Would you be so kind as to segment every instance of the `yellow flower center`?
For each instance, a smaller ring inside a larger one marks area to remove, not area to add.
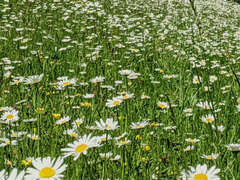
[[[15,116],[12,115],[9,115],[5,118],[10,119],[11,119]]]
[[[62,122],[61,120],[61,124],[63,124],[67,122],[67,120],[63,120]]]
[[[113,127],[109,126],[106,128],[110,129]]]
[[[207,118],[206,121],[207,122],[211,122],[214,121],[210,118]]]
[[[196,174],[194,177],[195,180],[208,180],[208,178],[206,174]]]
[[[160,108],[164,108],[166,106],[164,104],[160,104],[159,106]]]
[[[124,95],[126,96],[123,96],[124,99],[128,98],[128,96]]]
[[[81,126],[81,122],[80,122],[75,123],[79,126],[80,124]]]
[[[15,81],[16,85],[17,84],[21,81],[17,80],[19,81]]]
[[[140,125],[137,126],[138,130],[139,129],[143,127]]]
[[[6,163],[12,166],[12,162],[10,161],[9,161]]]
[[[39,173],[39,176],[42,178],[49,178],[55,175],[56,171],[55,173],[55,170],[49,167],[47,167],[43,168]]]
[[[240,103],[240,99],[236,101],[238,102],[239,105]]]
[[[76,153],[80,153],[86,150],[88,146],[86,144],[82,144],[78,146],[77,147],[75,151]]]
[[[115,101],[114,100],[113,105],[119,105],[121,103],[119,101]]]
[[[215,81],[215,78],[211,78],[211,81]]]
[[[73,133],[69,135],[72,137],[77,137],[78,135]]]
[[[17,137],[17,134],[12,134],[12,137]]]
[[[67,82],[63,83],[64,86],[66,86],[70,84],[70,82]]]
[[[194,139],[190,139],[189,142],[193,143],[194,141]]]
[[[197,82],[199,82],[199,79],[197,78],[194,80]]]
[[[121,144],[124,145],[126,144],[126,141],[122,141]]]
[[[190,151],[190,148],[186,148],[185,151]]]
[[[101,141],[106,141],[106,138],[102,138]]]
[[[205,159],[211,160],[215,159],[211,156],[207,156],[207,158]]]
[[[33,136],[32,138],[33,140],[37,140],[37,137]]]
[[[5,145],[10,145],[10,142],[6,142]]]

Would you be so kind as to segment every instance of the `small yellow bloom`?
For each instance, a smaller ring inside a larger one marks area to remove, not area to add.
[[[42,57],[44,56],[39,56],[40,59],[44,58]]]
[[[51,93],[49,92],[47,93],[45,94],[47,95],[51,95]]]
[[[163,70],[159,70],[160,73],[164,73],[164,71]]]
[[[40,92],[43,88],[43,87],[42,85],[39,89]]]
[[[132,82],[128,82],[128,85],[131,86],[132,84]]]
[[[125,163],[125,166],[127,166],[127,163]]]
[[[149,151],[151,149],[150,146],[146,146],[145,149],[147,151]]]
[[[53,60],[52,62],[51,60],[50,64],[54,64]]]
[[[33,128],[34,133],[36,133],[36,128]]]
[[[144,156],[142,159],[141,157],[141,162],[146,162],[147,160]]]
[[[38,113],[43,113],[44,112],[44,108],[38,108],[34,111]]]
[[[118,120],[122,120],[124,118],[120,116],[119,118],[118,116]]]
[[[140,135],[138,135],[134,138],[137,140],[137,139],[141,139]]]
[[[75,95],[75,97],[82,96],[82,95],[78,93],[78,94]]]
[[[56,120],[60,119],[61,115],[62,114],[53,114],[53,116]]]
[[[55,111],[58,109],[54,108],[52,109]]]

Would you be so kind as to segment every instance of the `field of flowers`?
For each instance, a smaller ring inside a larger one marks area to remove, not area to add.
[[[0,0],[0,7],[0,150],[0,180],[61,180],[149,180],[153,179],[166,180],[227,180],[240,179],[240,88],[240,5],[231,1],[219,0],[138,0]]]

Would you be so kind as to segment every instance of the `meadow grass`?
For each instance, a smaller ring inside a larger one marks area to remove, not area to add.
[[[1,14],[0,29],[0,93],[0,119],[0,180],[5,179],[8,175],[10,180],[18,179],[5,173],[20,170],[19,179],[64,179],[68,180],[89,179],[120,179],[124,180],[173,179],[194,180],[239,179],[240,148],[239,139],[240,128],[239,123],[240,99],[238,94],[240,86],[240,72],[239,68],[240,52],[240,7],[237,3],[221,0],[196,1],[192,0],[124,0],[102,0],[96,1],[79,0],[75,1],[61,0],[5,0],[0,3]],[[58,167],[53,167],[55,157]]]

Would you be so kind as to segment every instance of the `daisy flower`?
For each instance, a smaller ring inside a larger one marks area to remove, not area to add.
[[[192,146],[187,146],[187,148],[183,149],[185,153],[186,152],[194,149],[194,148],[193,144]]]
[[[31,85],[37,83],[41,81],[44,75],[45,74],[41,74],[41,75],[30,76],[24,80],[25,82],[25,84],[30,84]]]
[[[240,152],[240,144],[228,144],[230,145],[225,145],[229,151],[236,152]]]
[[[212,128],[215,132],[216,128],[218,131],[222,132],[226,129],[223,125],[217,126],[217,128],[213,125],[212,124]]]
[[[124,138],[127,134],[127,132],[124,132],[123,134],[119,136],[114,138],[114,140],[120,140]]]
[[[95,137],[99,140],[98,141],[102,142],[106,142],[108,140],[112,139],[111,135],[107,134],[109,135],[105,134],[101,135],[103,136],[99,136]]]
[[[17,140],[14,140],[10,141],[9,139],[5,138],[0,138],[0,141],[4,142],[0,144],[0,147],[4,147],[8,145],[17,145],[18,144]]]
[[[204,101],[206,102],[201,102],[195,105],[203,109],[207,109],[208,110],[213,108],[213,106],[214,108],[216,104],[214,103],[216,102],[211,103],[213,102]]]
[[[201,119],[202,119],[202,122],[209,123],[211,123],[215,120],[213,115],[209,114],[208,115],[204,117],[203,115]]]
[[[92,94],[87,94],[82,96],[85,97],[83,98],[90,99],[92,98],[96,95]]]
[[[127,76],[135,72],[131,70],[119,70],[118,73],[122,75]]]
[[[35,140],[39,140],[39,139],[38,135],[34,134],[30,135],[32,134],[28,134],[27,137],[32,139]]]
[[[141,129],[145,127],[150,123],[146,121],[142,121],[144,122],[140,122],[134,123],[132,121],[132,125],[130,125],[130,128],[133,129]]]
[[[106,124],[102,119],[100,119],[100,123],[96,121],[95,122],[97,126],[96,125],[96,129],[101,130],[115,130],[119,128],[118,123],[118,121],[114,121],[113,118],[107,118],[106,120]]]
[[[219,154],[215,154],[213,153],[210,155],[204,155],[204,153],[201,157],[205,159],[212,160],[214,160],[218,158]]]
[[[108,107],[114,107],[121,104],[122,100],[121,100],[117,98],[113,97],[113,100],[108,99],[106,105]]]
[[[193,83],[195,84],[199,84],[202,80],[202,78],[198,76],[194,76],[193,79]]]
[[[98,154],[102,157],[101,158],[105,159],[109,159],[113,154],[110,152],[106,153],[100,153]]]
[[[128,141],[126,137],[125,140],[118,142],[115,144],[118,145],[120,147],[127,144],[130,144],[131,142],[129,139]]]
[[[165,108],[169,108],[169,104],[165,102],[161,102],[159,100],[157,104],[160,108],[164,109]]]
[[[96,83],[94,84],[99,83],[105,82],[104,81],[105,77],[100,76],[98,77],[93,78],[89,81],[92,83]]]
[[[213,83],[218,79],[216,76],[211,75],[210,77],[209,75],[210,82]]]
[[[23,180],[25,173],[24,169],[23,171],[21,171],[18,175],[17,170],[18,172],[17,168],[16,168],[12,169],[12,170],[9,176],[8,177],[8,172],[7,174],[5,169],[1,171],[0,172],[0,179],[3,180]]]
[[[87,154],[87,150],[91,148],[97,147],[101,147],[103,145],[100,145],[100,141],[98,141],[96,137],[92,137],[91,139],[91,134],[87,135],[85,134],[84,136],[80,138],[76,141],[73,142],[73,144],[71,143],[68,144],[69,148],[65,148],[61,149],[61,151],[65,151],[63,159],[64,158],[71,156],[74,156],[74,161],[76,161],[80,156],[82,154],[86,155]]]
[[[72,78],[74,79],[68,79],[68,77],[66,77],[62,79],[58,82],[57,81],[57,85],[61,87],[65,87],[69,85],[76,85],[76,79]]]
[[[79,135],[77,131],[76,133],[76,129],[66,129],[68,130],[64,130],[63,134],[66,135],[68,135],[72,137],[77,138]]]
[[[73,129],[74,129],[78,128],[84,121],[85,120],[81,118],[79,119],[80,118],[76,119],[73,123],[72,121]]]
[[[189,139],[186,139],[184,140],[191,143],[195,143],[201,141],[199,139],[195,139],[187,138]]]
[[[193,167],[190,167],[190,170],[186,172],[187,171],[183,171],[181,172],[183,176],[186,180],[188,178],[190,180],[220,180],[220,177],[216,175],[220,172],[220,169],[216,169],[216,168],[217,167],[213,166],[208,170],[207,171],[207,166],[206,164],[202,165],[198,164],[195,170]]]
[[[135,97],[133,93],[131,94],[128,93],[122,96],[117,96],[116,98],[121,100],[125,100],[130,99]]]
[[[52,161],[50,156],[46,157],[42,158],[44,159],[37,158],[36,160],[32,161],[32,166],[33,164],[34,168],[27,168],[25,179],[28,180],[39,180],[47,179],[56,180],[61,179],[65,176],[62,173],[66,170],[67,164],[63,164],[63,159],[64,158],[60,157],[56,160],[56,158],[55,157]]]
[[[54,123],[56,124],[60,124],[60,125],[64,124],[69,121],[70,121],[71,117],[69,116],[65,116],[59,119],[59,120]]]
[[[110,159],[111,161],[115,161],[115,162],[120,160],[121,156],[120,155],[116,155],[115,157]]]
[[[149,99],[150,97],[144,94],[141,96],[141,99]]]
[[[9,123],[18,121],[19,119],[18,112],[20,111],[13,110],[11,111],[4,112],[2,116],[1,115],[1,120],[4,122]]]

